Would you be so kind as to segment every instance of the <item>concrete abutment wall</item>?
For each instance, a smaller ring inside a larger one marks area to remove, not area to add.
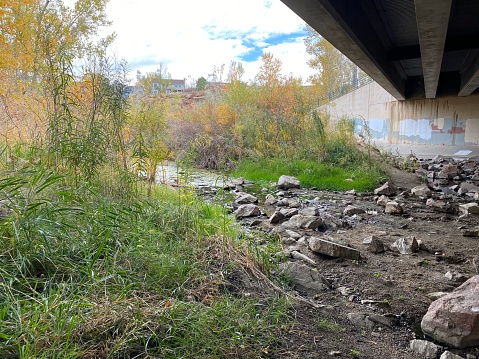
[[[365,123],[369,128],[372,143],[380,147],[387,147],[393,145],[419,145],[457,148],[457,146],[468,146],[479,147],[479,96],[458,97],[397,101],[375,82],[373,82],[337,99],[321,108],[330,114],[333,120],[343,117],[353,118],[356,123],[356,129],[357,133],[363,133]]]

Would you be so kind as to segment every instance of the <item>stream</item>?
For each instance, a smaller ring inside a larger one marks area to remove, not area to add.
[[[187,185],[191,186],[203,197],[210,198],[216,195],[219,189],[224,188],[226,183],[232,180],[232,178],[227,177],[222,173],[209,170],[205,170],[193,168],[180,167],[174,162],[169,162],[165,165],[161,165],[157,171],[157,183],[170,185],[173,186]]]

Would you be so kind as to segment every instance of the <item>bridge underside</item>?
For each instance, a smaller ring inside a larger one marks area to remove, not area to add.
[[[468,96],[479,91],[479,0],[281,0],[334,46],[370,76],[387,91],[398,100],[442,97],[449,96]]]

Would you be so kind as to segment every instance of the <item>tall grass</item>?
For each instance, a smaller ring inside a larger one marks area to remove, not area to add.
[[[202,202],[189,192],[155,187],[149,198],[141,187],[137,197],[105,195],[90,184],[72,188],[67,178],[39,165],[34,165],[25,161],[24,165],[3,172],[0,178],[0,358],[260,358],[262,350],[275,340],[278,328],[285,319],[286,302],[280,299],[267,299],[260,296],[242,296],[242,284],[234,279],[255,266],[251,258],[241,251],[241,243],[233,240],[235,233],[231,220],[221,208]]]

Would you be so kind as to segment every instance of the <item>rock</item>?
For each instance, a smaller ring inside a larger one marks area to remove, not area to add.
[[[451,179],[461,174],[462,173],[462,169],[458,166],[454,164],[450,163],[449,164],[445,164],[440,171],[437,176],[440,178],[444,178]]]
[[[383,242],[377,237],[373,235],[373,236],[368,237],[363,240],[363,244],[369,245],[368,246],[368,250],[373,253],[381,253],[385,251],[385,248]]]
[[[431,207],[436,210],[441,212],[450,213],[454,212],[454,207],[450,204],[446,202],[439,200],[435,200],[431,198],[430,198],[426,201],[426,205]]]
[[[370,320],[369,321],[368,314],[366,313],[355,312],[351,313],[348,313],[347,316],[348,320],[354,325],[360,327],[374,328],[375,323]]]
[[[296,240],[299,240],[301,237],[302,236],[298,233],[294,231],[286,229],[285,232],[288,236]]]
[[[276,206],[287,207],[289,207],[290,201],[289,203],[289,199],[285,198],[281,198],[283,199],[279,199],[276,203]]]
[[[445,351],[440,357],[440,359],[464,359],[461,356],[453,354],[453,353],[449,351]]]
[[[430,197],[432,193],[431,191],[427,185],[418,185],[420,186],[416,186],[411,189],[411,194],[416,196],[423,197]]]
[[[254,196],[247,193],[240,193],[236,200],[233,202],[237,205],[248,204],[253,204],[258,203],[258,198]]]
[[[447,292],[433,292],[426,294],[427,297],[433,300],[433,301],[438,299],[448,294]]]
[[[273,196],[274,195],[268,194],[265,199],[264,204],[265,205],[270,206],[275,204],[279,201]]]
[[[317,207],[307,207],[302,209],[301,209],[299,213],[302,215],[307,216],[317,216],[319,215],[319,211]]]
[[[377,199],[376,203],[381,206],[383,207],[387,206],[386,205],[390,200],[390,198],[384,195],[382,195]]]
[[[464,283],[468,278],[468,277],[461,273],[460,273],[453,271],[448,271],[447,273],[446,271],[445,277],[451,281],[458,283]]]
[[[235,179],[225,182],[223,189],[228,190],[234,189],[238,186],[240,186],[244,185],[244,178],[240,177],[240,178]]]
[[[478,215],[479,213],[479,204],[472,202],[473,203],[461,204],[458,207],[460,214],[473,215]]]
[[[327,290],[331,288],[331,284],[316,270],[304,264],[293,262],[289,262],[285,263],[281,263],[279,267],[281,273],[289,277],[293,284],[303,289],[307,289],[317,291],[322,291]]]
[[[462,235],[465,237],[479,237],[479,228],[476,227],[475,229],[463,229],[462,231]]]
[[[298,209],[294,208],[284,208],[280,210],[280,212],[284,217],[285,218],[291,218],[293,216],[298,214]]]
[[[234,213],[236,217],[236,218],[240,219],[241,218],[257,216],[261,215],[261,211],[259,207],[257,205],[251,204],[246,204],[239,206],[237,210]]]
[[[309,247],[313,252],[325,255],[332,257],[349,259],[356,260],[360,259],[360,253],[358,250],[345,246],[315,237],[311,237],[309,240]]]
[[[374,193],[377,195],[382,195],[391,196],[396,194],[397,193],[397,189],[396,188],[392,183],[388,182],[386,182],[380,187],[374,190]]]
[[[410,254],[417,251],[418,249],[418,244],[416,239],[414,236],[410,236],[412,237],[400,238],[394,242],[391,246],[391,250],[398,252],[401,254]]]
[[[270,216],[269,220],[271,224],[276,224],[282,221],[285,217],[280,211],[276,211]]]
[[[312,259],[298,251],[292,251],[291,253],[291,257],[295,259],[301,260],[309,264],[315,265],[316,264],[313,259]]]
[[[373,322],[379,324],[389,327],[392,327],[398,324],[398,317],[394,315],[390,314],[384,315],[378,315],[374,314],[368,316],[368,319]]]
[[[404,212],[403,209],[400,204],[394,201],[390,201],[389,203],[388,201],[385,207],[385,213],[394,215],[398,215],[403,213]]]
[[[349,216],[351,216],[357,214],[362,214],[366,212],[362,209],[352,205],[348,205],[343,211],[343,214]]]
[[[352,289],[347,287],[342,286],[335,289],[341,294],[341,295],[346,297],[347,296],[351,295],[353,292],[353,290]]]
[[[460,183],[460,187],[463,188],[467,189],[468,191],[479,192],[479,187],[472,183],[466,182],[464,182],[464,181]]]
[[[320,217],[312,216],[308,216],[298,215],[300,214],[292,216],[292,217],[287,221],[282,224],[285,228],[292,229],[300,229],[298,228],[310,229],[314,230],[321,226],[323,223],[322,219]]]
[[[410,349],[427,359],[437,359],[439,350],[439,346],[431,342],[424,340],[419,340],[415,339],[410,341]]]
[[[452,292],[431,303],[428,310],[421,323],[421,327],[423,332],[439,342],[445,343],[449,346],[459,348],[464,348],[479,345],[479,274],[468,280]]]
[[[279,179],[277,184],[279,189],[285,189],[300,188],[300,181],[296,178],[292,176],[282,175]]]

